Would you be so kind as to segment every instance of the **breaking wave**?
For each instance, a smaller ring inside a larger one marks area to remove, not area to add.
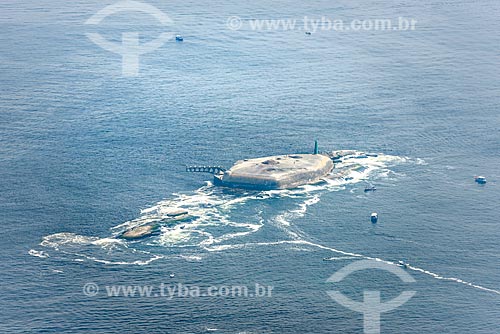
[[[130,264],[143,265],[162,258],[173,256],[164,248],[189,248],[202,252],[239,247],[237,242],[255,234],[266,224],[272,225],[282,232],[283,239],[300,240],[308,237],[290,223],[306,214],[308,208],[320,202],[322,193],[333,191],[341,191],[348,185],[375,178],[387,178],[391,174],[390,166],[405,162],[410,159],[395,156],[380,154],[367,155],[357,151],[338,151],[336,165],[333,173],[317,184],[303,186],[295,189],[260,191],[232,191],[216,187],[210,182],[190,193],[180,193],[172,194],[171,198],[159,202],[153,206],[142,210],[137,218],[120,224],[111,228],[111,235],[103,238],[66,233],[57,233],[44,237],[40,245],[45,251],[32,250],[31,256],[48,257],[48,249],[78,261],[88,260],[108,264]],[[128,241],[119,238],[121,234],[135,227],[159,222],[172,210],[188,211],[191,218],[174,224],[161,226],[156,235],[142,240]],[[281,199],[290,199],[293,207],[269,214],[272,208],[268,203]],[[259,212],[252,211],[246,204],[251,201],[261,203]],[[249,211],[242,222],[241,213],[245,210]]]
[[[190,193],[173,194],[171,199],[161,201],[153,206],[142,210],[139,217],[111,228],[111,236],[103,238],[82,236],[70,233],[59,233],[44,237],[40,245],[44,247],[44,251],[30,250],[30,255],[46,258],[50,256],[45,250],[51,249],[75,261],[94,261],[99,263],[119,265],[145,265],[163,258],[178,257],[188,261],[202,261],[209,253],[246,248],[286,245],[296,250],[319,249],[331,251],[342,256],[324,258],[325,262],[360,258],[373,260],[398,265],[394,262],[328,247],[316,242],[297,227],[293,222],[305,215],[310,207],[321,201],[322,193],[345,190],[347,186],[363,182],[371,182],[375,180],[396,178],[400,175],[391,170],[391,167],[404,163],[412,163],[416,165],[426,165],[424,160],[380,154],[367,154],[356,151],[338,151],[333,172],[317,184],[301,186],[295,189],[260,191],[232,191],[216,187],[210,182]],[[170,210],[185,210],[189,212],[190,218],[172,225],[161,226],[156,236],[134,241],[126,241],[118,237],[131,228],[160,221]],[[442,276],[424,269],[408,265],[408,269],[428,275],[436,279],[452,281],[493,293],[500,294],[497,290],[487,288],[456,278]],[[283,240],[263,241],[260,234],[258,241],[249,240],[250,236],[256,235],[264,226],[271,226],[278,230]],[[272,204],[282,199],[288,199],[286,208],[277,211]],[[190,254],[174,254],[168,250],[176,249],[181,251],[188,247]],[[247,202],[255,202],[260,205],[247,206]]]

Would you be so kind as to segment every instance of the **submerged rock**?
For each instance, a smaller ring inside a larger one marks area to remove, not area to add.
[[[170,209],[170,210],[166,212],[166,215],[170,217],[176,217],[189,214],[188,213],[188,211],[184,209],[180,209],[181,208],[177,209]]]
[[[150,225],[146,225],[135,227],[123,233],[120,237],[124,239],[130,240],[143,238],[152,235],[157,230],[157,226],[152,224],[148,224]]]

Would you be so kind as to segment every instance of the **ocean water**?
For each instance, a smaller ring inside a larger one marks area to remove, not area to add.
[[[5,0],[0,3],[0,219],[2,227],[1,258],[0,333],[363,333],[363,315],[337,304],[326,292],[337,289],[354,300],[362,301],[364,290],[380,290],[384,302],[409,289],[417,294],[401,307],[381,315],[381,333],[500,333],[500,182],[500,85],[499,30],[500,4],[496,1],[359,1],[183,2],[148,1],[173,19],[172,32],[184,35],[182,44],[171,40],[157,50],[141,56],[139,77],[122,77],[120,56],[99,48],[84,35],[95,31],[118,43],[122,32],[137,31],[148,41],[163,31],[146,13],[119,13],[92,27],[83,23],[112,1],[54,1],[38,3]],[[376,153],[378,157],[348,158],[336,167],[345,171],[346,177],[292,190],[260,192],[228,190],[212,187],[210,175],[185,173],[186,164],[231,166],[236,159],[311,151],[317,138],[323,151],[344,149]],[[408,17],[418,20],[415,31],[319,31],[307,36],[303,30],[252,31],[247,24],[252,19],[300,19],[305,16],[346,20]],[[162,283],[200,286],[272,285],[272,297],[107,297],[106,285],[158,286]],[[188,208],[194,218],[140,241],[125,241],[116,237],[131,226],[159,218],[170,207]],[[336,285],[326,280],[342,268],[361,259],[376,259],[382,263],[406,262],[414,283],[402,283],[395,275],[374,269],[352,274]],[[243,17],[244,27],[236,32],[226,27],[227,18],[234,15]],[[92,282],[101,288],[97,296],[85,296],[83,287]],[[478,186],[472,176],[485,175],[489,183]],[[373,225],[368,218],[373,211],[379,212],[379,222]],[[377,186],[377,192],[363,192],[369,183]]]

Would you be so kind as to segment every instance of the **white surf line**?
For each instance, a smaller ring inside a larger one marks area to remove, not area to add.
[[[464,281],[458,278],[448,277],[444,277],[440,275],[420,268],[409,265],[406,268],[416,271],[429,275],[437,279],[442,280],[453,281],[459,283],[478,289],[489,292],[495,293],[500,295],[500,291],[484,287],[470,282]]]
[[[223,245],[215,246],[210,248],[206,247],[205,249],[210,252],[222,251],[228,249],[242,248],[252,246],[268,246],[286,244],[300,244],[307,245],[321,249],[330,251],[354,258],[361,258],[385,263],[391,265],[398,265],[397,263],[379,258],[367,256],[360,254],[344,251],[318,244],[304,240],[284,240],[284,241],[253,243],[229,245]],[[449,277],[445,277],[435,273],[428,271],[424,269],[408,265],[407,269],[419,272],[430,276],[436,279],[456,282],[484,291],[494,293],[500,295],[500,291],[475,284],[457,278]]]
[[[43,251],[38,251],[34,249],[30,249],[28,253],[30,255],[36,257],[42,258],[46,258],[50,257],[49,254]]]
[[[77,257],[100,263],[114,265],[147,265],[154,261],[165,258],[165,256],[143,250],[139,250],[129,246],[125,241],[112,238],[107,238],[89,237],[71,233],[57,233],[44,237],[39,245],[43,247],[50,248],[61,254],[63,254],[71,258]],[[107,260],[84,254],[75,251],[71,252],[60,248],[65,245],[80,245],[87,246],[91,245],[100,247],[101,249],[105,249],[111,246],[117,245],[124,246],[123,250],[126,250],[136,254],[146,255],[150,259],[139,260],[131,261],[133,262]],[[48,258],[50,253],[42,251],[42,253],[47,255]],[[56,236],[59,239],[53,240]]]
[[[347,260],[355,258],[351,256],[343,256],[341,257],[335,257],[325,258],[322,260],[327,261],[332,261]]]
[[[445,277],[427,270],[409,265],[408,264],[407,268],[430,276],[436,279],[443,280],[451,281],[463,284],[474,288],[493,293],[500,295],[500,291],[493,289],[488,288],[462,280],[458,278],[449,277]],[[390,261],[385,260],[378,258],[371,257],[360,254],[346,252],[318,244],[303,240],[299,240],[304,244],[307,244],[321,249],[328,250],[333,252],[351,256],[361,258],[383,262],[387,264],[394,265],[398,265],[397,263]]]
[[[230,249],[238,249],[255,246],[271,246],[285,244],[304,244],[300,241],[286,240],[281,240],[283,241],[265,242],[245,243],[241,244],[237,244],[215,245],[206,246],[202,247],[209,252],[215,252],[222,251]]]

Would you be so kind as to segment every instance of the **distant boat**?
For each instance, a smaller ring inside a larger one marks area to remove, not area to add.
[[[474,178],[476,183],[477,182],[479,184],[485,184],[486,182],[486,178],[483,176],[475,176]]]
[[[374,213],[371,214],[370,218],[372,223],[377,223],[378,219],[378,214],[374,212]]]
[[[306,35],[310,35],[313,34],[309,31],[306,31],[305,33]]]
[[[405,269],[408,268],[408,264],[403,261],[399,260],[401,261],[398,261],[398,266],[399,266]]]
[[[364,192],[375,191],[376,191],[376,187],[374,186],[366,186],[364,190]]]
[[[183,37],[180,35],[176,35],[175,40],[176,38],[176,41],[182,42],[183,41]]]

